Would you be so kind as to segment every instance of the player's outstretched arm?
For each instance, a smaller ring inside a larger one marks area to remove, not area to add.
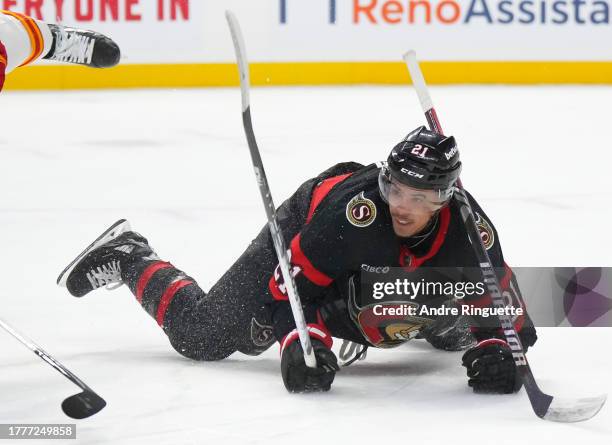
[[[476,393],[492,393],[507,394],[517,392],[522,386],[522,378],[515,364],[511,347],[508,343],[500,324],[497,316],[485,316],[478,315],[470,317],[472,324],[471,331],[478,343],[466,351],[462,359],[462,365],[467,368],[468,384]],[[496,267],[502,292],[511,302],[512,308],[520,309],[522,314],[512,316],[512,324],[519,337],[525,353],[537,340],[535,328],[528,314],[512,269],[507,264],[502,263],[503,267]],[[466,298],[461,302],[470,308],[483,308],[493,309],[492,297],[488,294],[478,299]],[[491,249],[492,261],[504,261],[498,244]]]
[[[300,292],[307,328],[308,335],[311,341],[317,364],[316,368],[306,367],[296,326],[289,304],[283,279],[278,269],[273,273],[269,283],[270,299],[267,304],[271,314],[275,336],[280,341],[281,357],[281,369],[283,381],[288,391],[298,393],[320,391],[329,391],[335,376],[335,372],[339,369],[336,356],[332,351],[332,337],[323,321],[318,315],[318,300],[333,281],[332,277],[327,276],[315,266],[301,248],[300,238],[302,234],[298,234],[290,244],[291,248],[291,270],[296,284]]]

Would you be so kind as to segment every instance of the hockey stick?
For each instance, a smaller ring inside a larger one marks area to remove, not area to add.
[[[250,99],[249,70],[244,41],[238,20],[231,11],[226,11],[226,17],[231,33],[239,71],[242,102],[242,112],[243,124],[251,156],[254,171],[266,213],[269,227],[285,285],[301,344],[303,349],[305,362],[310,368],[316,368],[317,364],[312,348],[301,303],[293,276],[290,271],[290,264],[284,239],[277,219],[275,206],[273,201],[262,161],[253,130],[250,111]]]
[[[83,391],[65,399],[62,404],[62,409],[67,416],[76,419],[81,419],[89,417],[95,414],[101,410],[106,406],[106,401],[97,394],[76,376],[50,355],[32,341],[19,333],[0,318],[0,326],[10,334],[31,350],[38,356],[75,384],[80,387]]]
[[[606,395],[590,398],[568,399],[560,399],[542,392],[537,385],[518,335],[510,318],[502,312],[498,317],[508,344],[511,348],[517,369],[520,373],[528,396],[533,409],[537,416],[546,420],[562,422],[577,422],[590,419],[598,413],[606,401]],[[460,181],[458,181],[455,195],[460,206],[460,211],[470,240],[477,258],[494,306],[503,309],[506,305],[500,290],[501,288],[487,252],[479,233],[469,201]],[[411,50],[403,56],[408,68],[414,87],[431,130],[443,134],[436,112],[417,59],[415,51]]]

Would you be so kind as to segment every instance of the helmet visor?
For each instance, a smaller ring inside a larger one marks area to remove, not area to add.
[[[382,171],[379,177],[379,185],[381,194],[384,200],[392,207],[399,207],[416,214],[430,214],[439,210],[447,204],[452,196],[452,189],[447,190],[425,189],[418,189],[402,183],[389,174]]]

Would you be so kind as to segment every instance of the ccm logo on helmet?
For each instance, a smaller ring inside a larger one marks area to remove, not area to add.
[[[458,150],[457,146],[455,146],[448,152],[444,153],[446,158],[446,160],[450,160],[457,152]]]
[[[365,197],[363,191],[350,200],[346,209],[346,217],[351,224],[357,227],[366,227],[372,224],[376,217],[377,211],[376,207],[373,201]]]
[[[409,176],[412,176],[421,179],[425,176],[424,175],[407,169],[405,168],[401,168],[401,171]]]

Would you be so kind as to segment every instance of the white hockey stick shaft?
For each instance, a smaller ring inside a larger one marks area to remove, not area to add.
[[[253,130],[250,111],[250,95],[249,68],[244,41],[238,20],[231,11],[226,11],[226,17],[231,32],[239,70],[242,101],[242,107],[243,123],[252,160],[255,175],[265,209],[272,238],[293,315],[304,354],[305,364],[312,368],[316,368],[317,364],[308,332],[300,298],[297,289],[294,278],[292,274],[286,246],[276,215],[276,209],[273,201],[262,161]]]
[[[404,54],[403,58],[406,63],[416,92],[430,128],[434,131],[440,134],[444,134],[433,105],[433,103],[423,75],[421,70],[414,50],[411,50]]]
[[[28,348],[42,359],[53,367],[59,372],[83,389],[89,389],[86,384],[85,384],[58,362],[49,354],[31,340],[18,332],[6,322],[0,319],[0,327],[3,329]]]

